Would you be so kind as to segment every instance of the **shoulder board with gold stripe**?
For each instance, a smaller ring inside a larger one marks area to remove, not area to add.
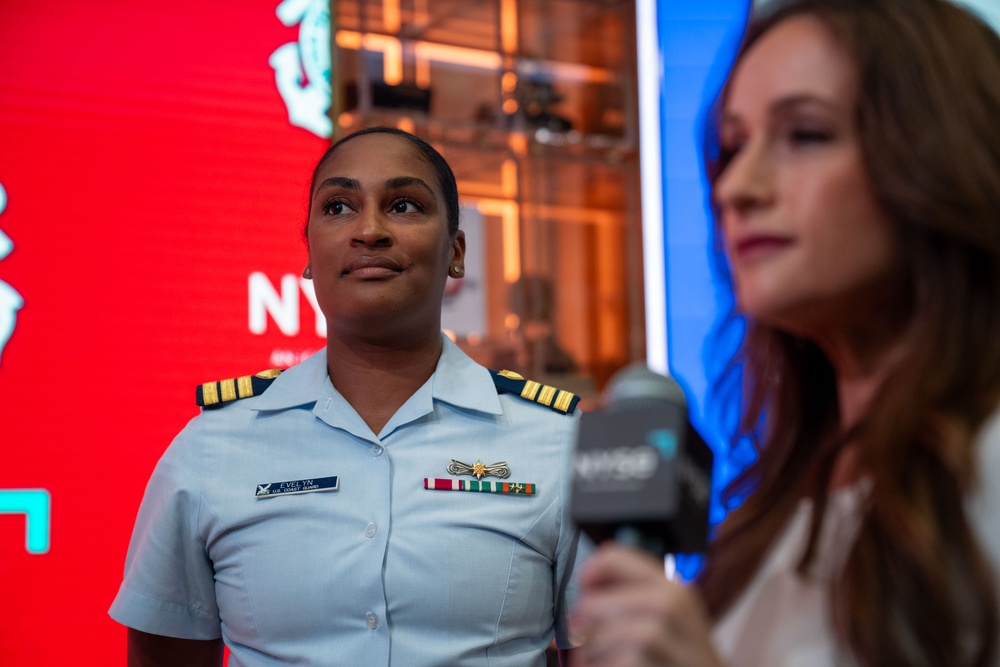
[[[257,395],[262,394],[273,381],[282,371],[278,369],[270,369],[251,376],[245,376],[201,384],[196,390],[196,404],[207,409],[214,409],[237,400]]]
[[[526,379],[522,376],[514,372],[506,370],[497,371],[489,369],[499,393],[513,393],[523,398],[546,406],[558,412],[568,414],[573,413],[580,399],[573,393]]]

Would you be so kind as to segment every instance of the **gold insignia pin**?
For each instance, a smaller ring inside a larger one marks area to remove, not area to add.
[[[479,481],[485,476],[493,476],[503,479],[510,477],[510,470],[505,460],[493,464],[485,465],[479,460],[472,465],[453,459],[447,467],[448,472],[453,475],[474,475]]]

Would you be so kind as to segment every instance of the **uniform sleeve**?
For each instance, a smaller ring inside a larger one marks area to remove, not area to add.
[[[213,639],[221,636],[219,613],[215,596],[213,567],[207,555],[206,546],[198,531],[199,513],[202,509],[201,490],[204,469],[200,444],[201,418],[196,417],[175,439],[159,461],[147,485],[134,527],[127,554],[123,581],[109,612],[112,618],[122,624],[152,634],[192,639]]]
[[[587,537],[581,533],[571,518],[571,461],[580,420],[578,412],[574,417],[566,445],[566,456],[562,488],[562,517],[556,557],[554,589],[556,593],[555,622],[555,637],[557,649],[575,648],[568,635],[568,617],[574,608],[578,597],[577,577],[582,563],[594,550],[593,545]]]
[[[979,435],[977,445],[977,462],[978,484],[969,502],[967,509],[972,528],[993,568],[995,580],[1000,587],[1000,411],[985,424]]]

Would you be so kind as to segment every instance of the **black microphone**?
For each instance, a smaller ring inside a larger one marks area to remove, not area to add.
[[[603,410],[582,413],[572,465],[571,513],[574,520],[596,544],[609,539],[640,548],[660,557],[670,554],[704,552],[707,544],[713,453],[690,422],[684,392],[675,380],[653,372],[640,362],[625,367],[612,377],[604,393]]]

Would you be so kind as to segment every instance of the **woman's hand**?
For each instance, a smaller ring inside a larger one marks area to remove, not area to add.
[[[583,644],[571,652],[571,667],[724,667],[714,650],[711,638],[711,624],[701,599],[695,590],[666,579],[662,563],[640,552],[613,544],[601,547],[586,563],[581,573],[581,598],[570,620],[571,637]]]

